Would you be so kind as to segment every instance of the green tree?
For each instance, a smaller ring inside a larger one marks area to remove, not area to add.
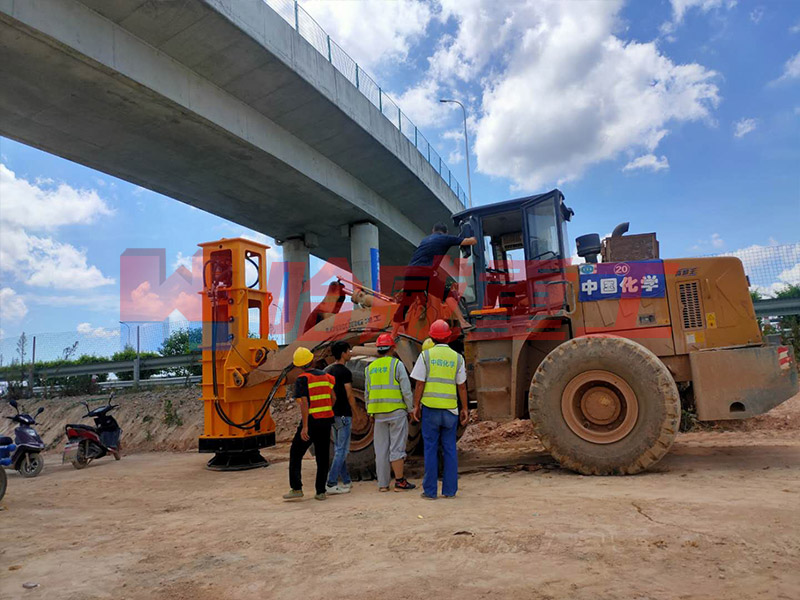
[[[781,335],[781,341],[785,344],[792,344],[798,362],[800,362],[800,315],[786,315],[778,318],[778,328]],[[787,284],[783,289],[776,292],[774,297],[782,299],[800,298],[800,285]]]
[[[111,361],[127,361],[135,359],[137,355],[136,350],[130,346],[126,346],[123,350],[112,355]],[[160,369],[140,369],[140,379],[147,379],[159,373]],[[118,379],[126,381],[133,381],[133,371],[115,373]],[[151,352],[139,352],[140,359],[155,358],[159,357],[159,354]]]
[[[162,356],[181,356],[199,353],[202,342],[202,328],[186,328],[173,331],[163,343],[160,349]],[[191,375],[202,375],[202,365],[195,365],[187,367],[176,367],[168,370],[172,375],[185,377]]]

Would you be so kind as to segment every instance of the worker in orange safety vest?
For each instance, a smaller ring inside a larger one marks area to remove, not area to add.
[[[326,500],[326,483],[329,464],[329,451],[332,425],[334,421],[333,402],[333,389],[335,380],[332,376],[312,367],[314,356],[312,352],[302,346],[293,353],[293,365],[305,370],[297,377],[295,384],[294,397],[300,404],[301,420],[291,444],[289,466],[290,491],[282,497],[286,500],[297,500],[303,497],[301,474],[303,457],[313,443],[317,469],[315,482],[316,500]]]

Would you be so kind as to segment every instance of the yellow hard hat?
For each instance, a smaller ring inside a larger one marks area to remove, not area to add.
[[[312,352],[306,348],[301,346],[296,349],[293,355],[293,364],[298,367],[302,367],[306,366],[311,363],[314,358],[314,356]]]
[[[422,345],[422,351],[426,351],[435,346],[435,343],[432,338],[428,337],[430,338],[425,339]]]

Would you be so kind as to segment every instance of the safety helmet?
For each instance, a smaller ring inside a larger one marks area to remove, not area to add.
[[[301,346],[296,349],[293,355],[293,364],[298,367],[304,367],[310,364],[314,358],[314,356],[312,352],[306,348]]]
[[[395,346],[395,342],[391,335],[392,334],[384,333],[377,338],[376,345],[378,349],[383,351]]]
[[[435,342],[429,337],[427,338],[426,338],[422,344],[422,351],[424,351],[428,350],[434,346],[435,346]]]
[[[440,319],[433,322],[430,327],[429,333],[430,337],[434,340],[442,341],[447,339],[451,334],[451,330],[449,325],[443,320]]]

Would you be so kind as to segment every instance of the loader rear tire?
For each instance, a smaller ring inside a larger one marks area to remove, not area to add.
[[[660,460],[670,448],[679,429],[680,413],[680,397],[675,383],[669,371],[654,353],[632,340],[612,337],[580,337],[560,345],[541,362],[532,379],[529,396],[530,417],[537,435],[546,449],[563,467],[588,475],[634,474],[645,470]]]

